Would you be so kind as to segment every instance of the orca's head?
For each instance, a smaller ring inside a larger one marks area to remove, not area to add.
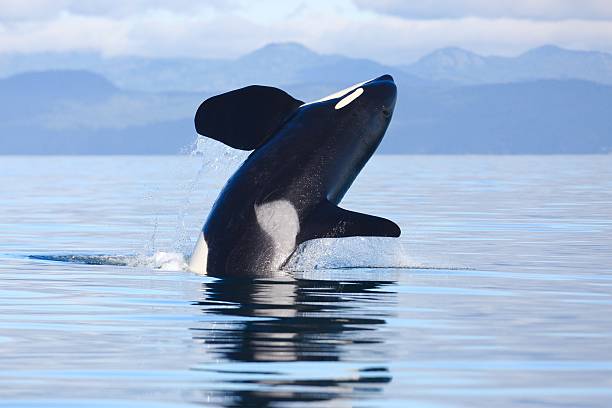
[[[376,148],[383,136],[391,119],[395,107],[397,92],[397,88],[391,75],[386,74],[374,79],[356,84],[352,86],[305,105],[306,108],[311,106],[320,112],[325,111],[327,117],[339,125],[345,132],[349,128],[353,130],[350,134],[353,142],[359,141]]]
[[[372,155],[380,143],[390,122],[396,102],[397,88],[391,75],[384,75],[377,78],[357,84],[316,101],[303,105],[297,117],[308,120],[311,125],[307,136],[311,143],[315,143],[330,154],[328,170],[330,174],[329,191],[329,198],[338,203],[359,172]]]
[[[359,99],[362,106],[364,101],[371,108],[386,111],[387,116],[391,116],[395,103],[397,90],[392,75],[386,74],[374,79],[358,83],[347,88],[336,92],[311,103],[316,103],[327,102],[331,105],[333,104],[335,110],[340,110],[347,107]],[[353,104],[353,107],[361,104]]]

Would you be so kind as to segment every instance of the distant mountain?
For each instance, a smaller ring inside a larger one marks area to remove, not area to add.
[[[153,92],[170,91],[206,91],[217,92],[257,83],[282,87],[309,88],[314,85],[334,83],[341,81],[347,83],[356,82],[388,72],[404,84],[416,85],[444,81],[448,84],[473,84],[514,82],[544,79],[580,79],[612,85],[612,55],[603,52],[569,50],[550,45],[530,50],[516,57],[482,56],[460,48],[452,47],[436,50],[412,64],[394,67],[382,64],[371,60],[318,54],[298,43],[272,43],[236,59],[116,57],[103,57],[97,54],[85,53],[0,54],[0,77],[31,71],[54,70],[86,70],[100,74],[122,89]]]
[[[174,60],[154,60],[138,58],[113,59],[113,64],[103,63],[94,73],[83,69],[57,69],[20,73],[0,80],[0,154],[129,154],[178,153],[195,140],[193,116],[201,100],[218,92],[253,83],[277,85],[303,101],[312,100],[355,83],[388,72],[395,76],[399,91],[394,118],[379,151],[388,153],[612,153],[612,86],[572,79],[514,81],[486,84],[472,75],[479,69],[485,71],[494,65],[507,63],[454,48],[439,51],[419,62],[424,71],[407,74],[372,61],[317,54],[297,44],[272,44],[234,61]],[[552,61],[564,53],[550,47],[523,54],[524,73],[546,70],[544,60]],[[200,83],[212,88],[191,91],[144,91],[140,88],[188,87],[189,83]],[[110,69],[111,64],[115,77],[135,86],[119,86],[98,72]],[[76,65],[89,65],[97,58],[82,54]],[[61,65],[72,61],[55,56],[52,62]],[[423,72],[429,73],[429,79],[417,79]],[[48,59],[40,57],[38,68]],[[183,69],[178,76],[176,70],[180,65]],[[28,65],[21,59],[21,68]]]
[[[479,82],[480,78],[474,75],[481,72],[488,63],[487,58],[478,55],[469,51],[454,47],[451,47],[437,50],[423,57],[415,63],[404,67],[404,70],[416,76],[433,80],[447,80],[461,82]]]
[[[15,75],[7,79],[0,81],[0,92],[19,94],[28,96],[35,95],[38,97],[65,98],[81,98],[98,97],[102,95],[108,95],[118,90],[108,79],[94,73],[82,70],[59,70],[54,71],[27,72]]]
[[[297,43],[273,43],[265,46],[239,58],[231,60],[186,58],[159,58],[125,57],[104,58],[98,55],[85,53],[49,54],[15,54],[0,56],[0,76],[7,76],[26,71],[82,69],[97,73],[104,76],[119,87],[125,89],[154,92],[167,91],[224,91],[256,83],[284,87],[294,86],[299,87],[304,83],[311,84],[334,84],[338,79],[348,83],[361,81],[365,78],[373,78],[387,71],[407,83],[424,82],[400,69],[383,65],[370,60],[356,59],[338,55],[324,55],[318,54]]]
[[[79,105],[90,105],[107,98],[119,91],[110,82],[103,77],[93,73],[74,70],[76,71],[50,71],[22,73],[6,79],[0,80],[0,123],[5,124],[23,121],[27,123],[47,113],[52,106],[62,106],[63,101],[78,101]]]
[[[481,56],[466,50],[458,48],[447,48],[438,50],[423,57],[415,63],[401,67],[404,71],[423,79],[452,81],[465,84],[494,83],[500,83],[547,79],[579,79],[608,84],[612,84],[612,54],[590,51],[575,51],[549,45],[530,50],[516,57]]]
[[[609,84],[612,84],[612,55],[607,53],[588,51],[579,51],[569,50],[554,46],[546,46],[530,50],[516,58],[515,68],[517,72],[515,75],[518,80],[532,78],[536,75],[543,79],[580,79]]]
[[[0,80],[0,154],[77,154],[175,153],[192,142],[195,136],[192,121],[187,119],[195,110],[203,98],[211,95],[202,93],[151,93],[122,91],[98,74],[80,70],[58,70],[24,73]]]

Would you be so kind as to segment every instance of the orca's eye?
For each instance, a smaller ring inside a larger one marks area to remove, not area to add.
[[[364,91],[364,89],[360,87],[342,99],[335,105],[335,109],[338,110],[348,105],[359,97]]]

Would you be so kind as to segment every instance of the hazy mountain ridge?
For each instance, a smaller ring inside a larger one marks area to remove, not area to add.
[[[125,89],[156,92],[165,91],[213,91],[220,92],[253,84],[264,84],[283,87],[306,82],[314,84],[326,83],[340,78],[348,82],[356,82],[379,75],[380,72],[388,72],[398,77],[404,77],[407,82],[422,82],[399,68],[387,66],[370,60],[353,58],[337,55],[321,55],[297,43],[268,44],[239,58],[230,60],[198,58],[164,58],[124,57],[105,58],[99,55],[83,53],[21,55],[17,54],[0,56],[0,76],[8,76],[27,71],[54,70],[87,70],[104,76],[120,88]]]
[[[403,70],[421,78],[429,80],[447,80],[465,84],[497,83],[514,82],[539,79],[579,79],[608,84],[612,84],[612,55],[607,53],[592,51],[575,51],[549,45],[530,50],[516,57],[483,56],[460,48],[453,47],[437,50],[423,57],[412,64],[402,66]]]
[[[398,102],[393,120],[381,149],[385,153],[604,153],[612,151],[612,116],[608,112],[612,103],[612,87],[597,83],[577,80],[535,80],[497,84],[459,85],[474,81],[445,78],[440,80],[423,79],[371,61],[337,56],[322,56],[296,44],[272,44],[234,61],[216,61],[202,70],[212,73],[194,78],[192,71],[181,71],[185,78],[181,86],[196,82],[208,84],[212,87],[227,86],[223,91],[252,83],[276,85],[307,102],[360,81],[388,72],[394,75],[399,89]],[[0,80],[0,154],[52,153],[63,154],[176,153],[194,140],[193,115],[202,99],[220,91],[214,89],[189,92],[159,92],[125,89],[102,75],[77,68],[69,70],[55,70],[21,73]],[[114,59],[114,72],[128,72],[124,80],[139,71],[141,84],[156,82],[149,88],[161,88],[162,72],[174,75],[175,62],[169,62],[163,71],[158,61],[127,57],[125,65]],[[438,67],[460,68],[467,79],[475,67],[491,64],[481,57],[458,49],[447,49],[431,56],[427,61],[433,74]],[[149,79],[145,74],[147,64],[153,64],[155,75]],[[92,58],[84,57],[74,61],[91,64]]]

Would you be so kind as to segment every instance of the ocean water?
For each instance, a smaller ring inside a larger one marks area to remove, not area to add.
[[[497,406],[606,407],[612,405],[612,156],[375,156],[369,163],[343,201],[343,207],[395,219],[403,231],[401,239],[370,239],[322,240],[302,247],[278,277],[253,281],[230,281],[192,274],[183,265],[220,186],[242,157],[225,149],[203,148],[197,156],[117,157],[0,157],[0,406],[105,407],[260,406],[453,407]]]

